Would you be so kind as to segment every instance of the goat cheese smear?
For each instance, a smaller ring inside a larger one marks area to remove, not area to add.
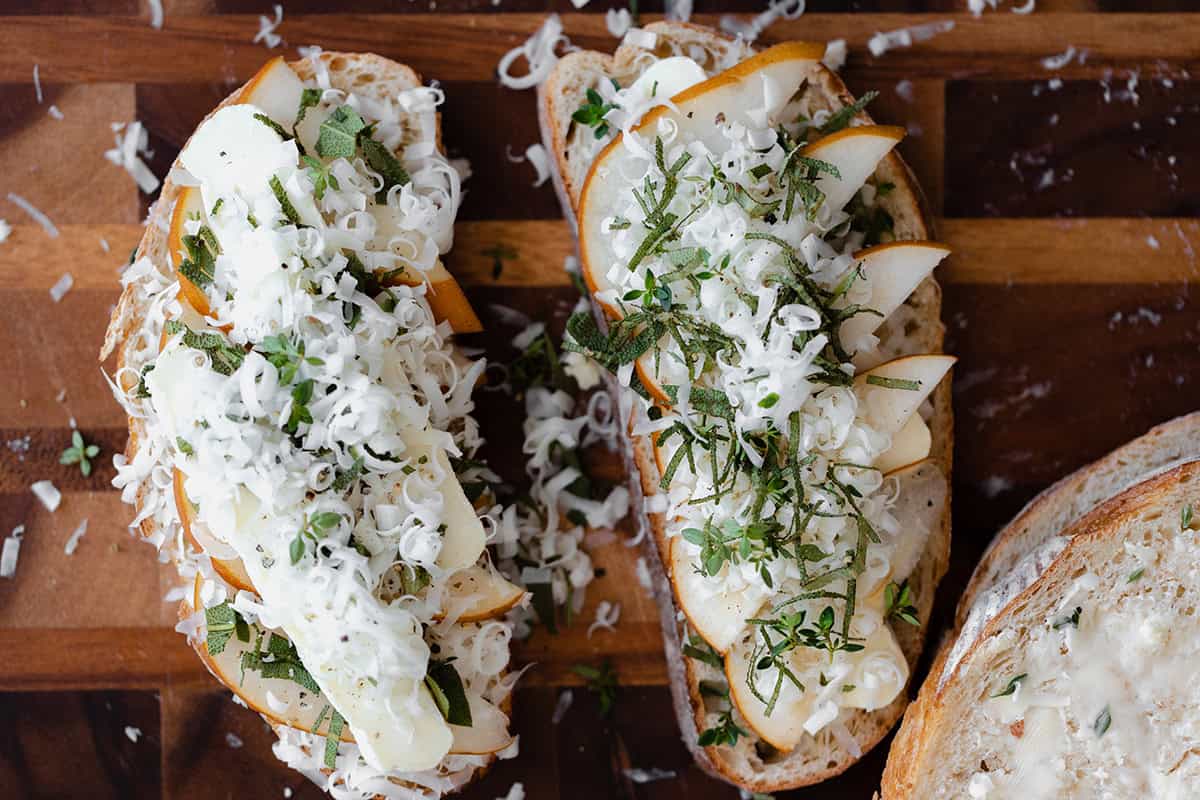
[[[114,385],[118,398],[147,431],[132,462],[119,464],[118,486],[160,530],[158,545],[175,554],[185,575],[198,575],[197,610],[213,632],[213,606],[232,609],[244,651],[243,623],[269,650],[250,656],[268,664],[288,652],[316,684],[324,708],[313,729],[278,724],[277,755],[340,797],[414,797],[454,790],[500,750],[516,751],[501,708],[514,680],[506,673],[511,625],[492,619],[459,621],[474,595],[462,576],[491,576],[484,551],[488,533],[459,480],[481,442],[470,396],[486,365],[456,351],[448,322],[436,320],[428,290],[446,275],[439,257],[449,249],[461,195],[459,175],[437,148],[437,107],[444,99],[438,88],[415,87],[381,100],[334,89],[324,61],[307,84],[279,60],[269,86],[211,114],[184,148],[175,177],[187,207],[180,252],[170,253],[183,278],[143,257],[124,276],[144,293],[148,320]],[[287,722],[287,700],[277,688],[266,704]],[[454,705],[470,708],[466,724]]]

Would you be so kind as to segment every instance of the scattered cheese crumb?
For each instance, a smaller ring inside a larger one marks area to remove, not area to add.
[[[612,603],[606,600],[602,600],[598,604],[596,609],[594,622],[587,628],[587,637],[590,639],[593,633],[599,629],[603,629],[611,631],[615,630],[615,626],[619,619],[620,615],[621,607],[619,603]]]
[[[86,533],[88,528],[88,519],[84,518],[66,542],[64,549],[65,554],[69,556],[74,554],[78,546],[80,541]]]
[[[916,43],[928,40],[940,33],[947,32],[954,29],[955,25],[954,20],[941,20],[886,32],[878,32],[872,36],[868,42],[868,48],[873,56],[880,57],[891,49],[899,47],[909,47]]]
[[[45,230],[48,235],[52,238],[57,238],[59,235],[59,231],[49,217],[35,207],[24,198],[10,191],[7,195],[8,200],[16,205],[20,208]]]
[[[64,114],[55,104],[51,104],[47,110],[48,115],[55,119],[60,121],[64,119]]]
[[[4,541],[2,551],[0,551],[0,577],[7,578],[13,578],[17,567],[21,542],[25,529],[25,525],[17,525]]]
[[[915,95],[914,86],[911,80],[905,79],[898,82],[895,86],[895,94],[907,103],[914,103]]]
[[[536,87],[546,80],[558,59],[556,49],[561,44],[569,50],[573,49],[568,38],[563,35],[563,27],[560,17],[556,14],[551,14],[537,31],[525,42],[507,52],[498,63],[497,70],[501,84],[507,88],[521,90]],[[528,72],[522,76],[515,76],[509,73],[513,63],[523,55],[528,65]]]
[[[133,726],[126,726],[124,729],[125,736],[133,743],[137,743],[142,736],[142,732],[140,728]]]
[[[291,798],[293,795],[293,790],[289,787],[284,787],[283,792],[283,798]]]
[[[106,253],[110,253],[110,245],[106,238],[101,237],[99,241],[102,251]]]
[[[68,272],[63,274],[55,284],[49,290],[51,297],[54,302],[60,302],[67,293],[72,288],[74,281],[72,274]]]
[[[581,390],[588,390],[600,384],[602,377],[602,371],[598,364],[588,356],[574,351],[570,351],[564,354],[562,358],[564,372],[575,380]]]
[[[587,5],[591,0],[571,0],[572,5],[577,9],[581,9]]]
[[[976,17],[981,16],[986,6],[990,6],[992,9],[996,9],[998,0],[968,0],[967,7],[969,12]]]
[[[254,43],[263,42],[269,50],[276,47],[282,42],[282,38],[274,31],[281,24],[283,16],[283,9],[280,4],[273,5],[274,16],[273,20],[264,15],[259,15],[259,29],[253,40]]]
[[[1065,67],[1075,56],[1077,51],[1072,44],[1061,54],[1046,57],[1041,60],[1042,67],[1049,70],[1056,70]]]
[[[1036,7],[1036,0],[1027,0],[1022,6],[1015,6],[1011,8],[1012,13],[1023,15],[1027,15],[1033,13]]]
[[[42,105],[43,101],[43,93],[39,73],[39,65],[35,64],[33,71],[33,79],[37,103]]]
[[[639,556],[636,562],[635,569],[635,574],[639,583],[645,590],[652,591],[652,582],[647,563],[644,557]]]
[[[42,480],[32,484],[31,490],[42,504],[51,512],[56,511],[61,502],[61,493],[50,480]]]
[[[533,144],[526,149],[524,157],[534,169],[536,174],[533,184],[534,187],[540,187],[549,179],[551,167],[548,153],[542,144]]]
[[[12,231],[11,225],[5,219],[0,219],[0,243],[2,243],[8,239]]]
[[[618,39],[622,39],[632,26],[632,16],[630,12],[627,8],[622,8],[618,9],[610,9],[606,12],[605,19],[607,29],[610,34]]]
[[[636,784],[643,784],[656,781],[675,778],[677,774],[675,771],[666,769],[656,768],[642,769],[644,768],[628,768],[623,771],[626,777]]]
[[[1160,243],[1154,235],[1148,235],[1146,240],[1147,244],[1151,249],[1158,250],[1160,247]]]
[[[569,688],[565,688],[559,694],[551,719],[552,725],[559,725],[573,702],[573,690]]]
[[[525,800],[525,791],[522,783],[518,782],[513,784],[507,794],[496,800]]]
[[[754,42],[764,30],[780,18],[790,20],[798,19],[806,10],[806,0],[769,0],[767,9],[746,23],[733,15],[722,16],[720,20],[720,28],[725,32],[739,37],[747,42]]]
[[[665,0],[665,15],[667,20],[689,22],[693,12],[694,0]]]
[[[836,72],[840,70],[845,64],[847,57],[847,47],[845,39],[836,39],[827,42],[825,50],[822,59],[822,63],[830,70]]]
[[[984,494],[988,499],[992,499],[1005,492],[1009,491],[1014,487],[1014,483],[1009,479],[1004,476],[993,475],[986,478],[981,487]]]
[[[114,133],[115,147],[105,152],[105,157],[112,163],[125,169],[134,179],[142,191],[148,194],[156,190],[159,185],[159,181],[139,154],[152,157],[153,153],[148,148],[149,140],[148,133],[142,124],[136,120],[129,123],[111,123]]]
[[[225,737],[226,745],[232,749],[240,749],[243,745],[243,740],[235,734],[231,732],[226,732]]]
[[[153,28],[162,30],[164,18],[163,6],[161,0],[148,0],[148,4],[150,12],[150,23]]]

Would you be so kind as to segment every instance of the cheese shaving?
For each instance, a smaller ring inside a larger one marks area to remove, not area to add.
[[[56,105],[52,104],[47,110],[48,115],[55,119],[60,121],[64,119],[64,114]]]
[[[606,27],[609,33],[614,37],[621,40],[633,26],[633,19],[630,12],[627,8],[611,9],[606,10],[605,19]]]
[[[164,13],[162,0],[147,0],[150,13],[150,25],[156,29],[162,29],[164,21]]]
[[[537,87],[548,78],[558,59],[556,51],[560,45],[569,51],[573,49],[568,38],[564,35],[561,19],[557,14],[551,14],[537,31],[525,42],[509,51],[502,57],[497,67],[500,83],[509,89],[522,90]],[[527,64],[527,72],[523,75],[518,76],[511,74],[512,67],[518,58],[524,58]]]
[[[64,553],[69,556],[73,555],[76,551],[81,540],[87,532],[88,526],[88,519],[84,518],[70,536],[67,541],[64,547]]]
[[[613,603],[602,599],[596,607],[594,620],[587,630],[587,638],[591,638],[594,632],[601,629],[613,631],[620,617],[621,607],[619,603]]]
[[[560,690],[551,718],[551,725],[559,725],[573,703],[574,695],[572,689],[568,688]]]
[[[12,232],[12,226],[5,220],[0,218],[0,243],[6,242]]]
[[[56,511],[60,504],[62,497],[61,493],[50,480],[43,480],[33,483],[30,489],[48,511],[52,512]]]
[[[18,563],[21,543],[25,529],[25,525],[18,525],[12,531],[9,536],[5,538],[2,549],[0,549],[0,577],[13,579]]]
[[[779,19],[794,20],[805,14],[807,0],[769,0],[767,9],[748,21],[743,21],[737,17],[730,15],[722,16],[719,23],[722,31],[739,38],[747,43],[753,43],[771,25]]]
[[[627,768],[623,770],[624,775],[632,782],[639,785],[662,780],[668,780],[676,778],[677,774],[674,770],[659,768]]]
[[[525,158],[535,170],[534,187],[540,187],[549,179],[551,172],[551,166],[549,156],[543,145],[539,144],[532,144],[525,151]]]
[[[845,39],[836,39],[827,42],[824,54],[822,58],[822,62],[826,67],[832,71],[837,72],[845,65],[847,57],[847,44]]]
[[[133,726],[125,726],[124,733],[128,740],[136,744],[142,736],[142,732],[140,728]]]
[[[259,15],[259,28],[253,39],[253,43],[262,43],[269,49],[275,49],[282,41],[282,37],[275,32],[277,28],[281,23],[283,18],[283,7],[279,4],[273,4],[274,20],[264,15]]]
[[[526,796],[523,784],[521,782],[517,782],[512,785],[507,793],[502,797],[496,800],[525,800]]]
[[[42,105],[43,101],[43,93],[39,73],[39,65],[35,64],[33,71],[33,79],[37,103]]]
[[[68,272],[63,274],[49,290],[52,300],[57,303],[61,301],[62,299],[73,286],[74,280],[72,274]]]
[[[105,152],[105,157],[112,163],[126,170],[134,179],[142,192],[149,194],[155,192],[160,182],[140,156],[152,157],[153,153],[149,149],[149,133],[138,120],[128,123],[112,123],[111,127],[114,133],[115,146]]]
[[[892,49],[900,47],[910,47],[914,44],[931,39],[938,34],[953,30],[955,26],[954,20],[943,20],[908,27],[886,32],[877,32],[868,41],[868,48],[873,56],[879,57]]]
[[[693,13],[694,4],[694,0],[666,0],[665,5],[665,13],[666,19],[674,21],[689,22]]]
[[[1046,57],[1041,60],[1041,66],[1048,70],[1056,70],[1061,69],[1069,64],[1076,56],[1076,49],[1073,45],[1069,45],[1066,51],[1060,54]]]
[[[35,207],[24,198],[17,194],[10,192],[7,195],[8,200],[16,205],[24,211],[31,219],[42,227],[51,238],[57,238],[59,235],[59,231],[49,217]]]

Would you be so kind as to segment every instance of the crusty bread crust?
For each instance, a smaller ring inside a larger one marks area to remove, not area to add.
[[[725,679],[721,671],[681,654],[688,633],[667,576],[667,542],[664,515],[642,512],[645,498],[658,493],[660,474],[650,441],[631,432],[644,420],[642,412],[610,375],[605,382],[627,424],[624,448],[633,515],[644,543],[659,611],[674,703],[683,738],[698,765],[714,776],[755,792],[771,792],[815,783],[841,773],[859,758],[832,740],[801,747],[789,754],[761,755],[751,737],[744,738],[734,747],[699,747],[698,737],[717,717],[706,709],[699,682]],[[539,90],[539,120],[544,144],[554,155],[553,181],[566,217],[577,232],[576,213],[587,169],[586,150],[571,115],[597,80],[610,75],[626,86],[651,60],[644,51],[624,44],[613,56],[592,52],[575,52],[563,57]],[[883,356],[941,352],[945,330],[940,320],[941,291],[934,278],[928,278],[879,331]],[[660,21],[645,28],[657,35],[656,57],[681,53],[691,55],[711,74],[742,60],[753,52],[746,44],[701,26]],[[911,579],[922,627],[895,631],[911,670],[921,651],[937,583],[948,567],[950,510],[948,500]],[[878,166],[877,179],[893,183],[896,189],[878,201],[894,218],[896,239],[928,239],[932,235],[926,203],[907,165],[894,151]],[[931,394],[932,459],[949,477],[952,451],[952,414],[949,377]],[[860,751],[865,752],[880,741],[900,717],[908,700],[903,692],[890,706],[873,712],[857,711],[846,724]],[[838,109],[854,100],[839,78],[819,63],[813,64],[807,81],[814,108]],[[603,330],[608,323],[595,302],[591,310]],[[869,125],[872,120],[864,111],[856,119]]]
[[[1036,496],[993,540],[976,568],[960,601],[956,618],[960,626],[980,595],[1009,572],[1024,555],[1070,526],[1097,505],[1152,474],[1178,462],[1200,458],[1200,411],[1166,422],[1057,482]]]
[[[422,85],[421,76],[410,67],[375,54],[332,51],[287,63],[304,82],[315,79],[318,59],[328,71],[332,87],[349,92],[388,97]],[[146,333],[145,299],[138,285],[131,283],[125,287],[111,316],[100,355],[102,363],[116,351],[118,378],[126,367],[140,368],[131,359],[135,338]],[[134,260],[148,258],[163,275],[171,277],[168,231],[172,213],[182,188],[168,176],[163,183],[159,198],[152,207],[144,234],[134,254]],[[133,461],[146,434],[144,420],[127,415],[129,434],[124,457]],[[222,108],[239,103],[245,84],[226,97],[202,120],[201,124]],[[156,533],[154,518],[146,518],[139,525],[141,536],[148,538]],[[496,758],[492,754],[488,765],[478,768],[472,780],[478,779]],[[181,617],[191,613],[189,601],[185,600],[180,607]],[[138,495],[134,506],[139,513],[143,510],[144,496]],[[437,147],[442,150],[440,119],[438,114]],[[511,701],[509,697],[502,708],[508,713]],[[122,387],[127,390],[132,386],[127,384]],[[179,166],[176,160],[171,169]]]
[[[944,642],[917,699],[909,706],[890,752],[881,787],[884,800],[925,800],[936,790],[954,792],[954,786],[946,787],[939,768],[962,734],[961,716],[974,702],[980,686],[972,668],[994,638],[1018,629],[1024,621],[1046,619],[1066,588],[1083,570],[1101,570],[1122,558],[1124,541],[1149,519],[1177,519],[1178,509],[1195,501],[1200,481],[1200,461],[1190,460],[1161,471],[1097,503],[1067,527],[1028,551],[1011,576],[1011,581],[1002,575],[977,602],[969,626]],[[1112,463],[1118,454],[1134,452],[1134,444],[1158,441],[1176,426],[1195,427],[1196,414],[1163,425],[1058,484],[1042,498],[1044,504],[1068,503],[1084,480],[1095,477],[1102,464]],[[1129,582],[1121,575],[1101,577],[1100,582],[1118,594]],[[1024,512],[1013,524],[1029,517]],[[983,599],[991,599],[984,610]]]

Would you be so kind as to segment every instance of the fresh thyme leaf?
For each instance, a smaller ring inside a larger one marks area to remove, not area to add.
[[[334,493],[341,494],[348,490],[359,478],[363,472],[364,462],[363,457],[359,456],[354,461],[350,468],[344,471],[339,471],[330,487]]]
[[[300,424],[310,424],[314,422],[307,404],[312,399],[314,381],[310,379],[305,379],[294,386],[291,393],[292,403],[289,418],[283,429],[290,434],[297,434]]]
[[[206,650],[211,655],[218,655],[223,652],[229,640],[236,634],[241,641],[248,641],[249,637],[245,621],[237,611],[227,602],[205,609],[206,639]]]
[[[608,716],[613,708],[619,687],[618,677],[613,668],[611,660],[606,658],[599,668],[587,665],[578,664],[572,667],[572,671],[585,679],[588,691],[597,695],[599,700],[599,708],[601,716]]]
[[[1181,511],[1180,530],[1187,530],[1191,528],[1194,520],[1194,513],[1192,504],[1186,504]]]
[[[731,710],[727,710],[719,717],[717,725],[704,731],[699,735],[698,744],[703,747],[727,745],[732,746],[736,745],[740,737],[751,735],[747,731],[739,727],[734,721]]]
[[[1139,580],[1143,577],[1145,571],[1144,567],[1139,567],[1129,574],[1127,579],[1127,583],[1133,583]]]
[[[779,394],[775,392],[771,392],[762,398],[758,403],[758,407],[765,409],[773,408],[778,402],[780,398]]]
[[[885,618],[894,618],[899,619],[915,627],[920,626],[917,608],[912,603],[912,596],[911,589],[906,580],[898,584],[894,582],[889,583],[885,589]]]
[[[326,738],[324,756],[324,765],[333,770],[336,766],[336,759],[341,735],[346,721],[336,709],[332,709],[328,732]]]
[[[281,208],[281,210],[287,220],[296,227],[302,227],[303,224],[295,207],[292,203],[278,177],[273,175],[269,180],[269,185]]]
[[[256,113],[252,117],[270,128],[284,141],[288,141],[295,138],[293,134],[289,132],[281,125],[266,115],[261,113]]]
[[[333,111],[327,119],[321,123],[316,149],[319,156],[326,159],[337,158],[353,158],[357,150],[359,134],[367,125],[358,113],[349,105],[342,105]]]
[[[594,89],[589,88],[586,92],[586,101],[572,114],[572,118],[575,122],[585,126],[594,128],[594,138],[599,139],[605,138],[609,130],[609,124],[604,120],[605,114],[618,107],[610,103],[605,102],[600,94]]]
[[[1056,630],[1065,627],[1069,625],[1078,629],[1082,607],[1076,606],[1071,614],[1060,618],[1053,622],[1052,627]]]
[[[817,129],[821,135],[827,135],[841,130],[848,126],[853,119],[871,102],[880,94],[872,90],[865,93],[854,103],[846,106],[830,115],[824,124]]]
[[[139,374],[138,382],[134,390],[134,396],[138,399],[144,399],[152,397],[148,386],[146,383],[146,377],[154,368],[155,364],[148,364],[142,368]]]
[[[772,169],[770,165],[766,164],[760,164],[748,170],[749,174],[757,180],[760,180],[767,175],[772,174]]]
[[[60,464],[67,465],[78,464],[83,477],[91,476],[92,468],[91,459],[95,458],[100,452],[100,446],[93,444],[87,444],[78,430],[73,430],[71,436],[71,446],[65,449],[60,456]]]
[[[216,333],[206,332],[198,333],[176,320],[168,320],[163,327],[169,337],[182,333],[182,341],[185,346],[205,352],[210,358],[212,369],[222,375],[231,375],[240,367],[245,355],[244,351],[229,344],[224,337]]]
[[[502,243],[496,243],[495,245],[482,251],[481,254],[493,259],[493,263],[492,278],[495,280],[499,279],[503,271],[504,265],[504,261],[517,259],[519,255],[516,250]]]
[[[323,93],[322,89],[312,88],[305,88],[302,92],[299,106],[295,120],[293,124],[293,130],[300,125],[306,115],[308,109],[316,106],[320,103]]]
[[[1000,691],[990,696],[993,698],[1003,697],[1013,695],[1016,691],[1019,685],[1028,677],[1028,673],[1022,673],[1012,678]]]
[[[194,455],[194,449],[191,444],[180,436],[176,436],[176,442],[177,448],[186,455]]]
[[[384,202],[390,189],[396,186],[404,186],[411,182],[411,178],[401,163],[386,146],[372,138],[367,133],[368,129],[364,129],[363,134],[359,136],[359,142],[365,161],[369,167],[380,174],[383,179],[383,186],[376,194],[376,202]]]
[[[322,359],[305,356],[305,345],[303,339],[293,342],[288,334],[274,334],[264,338],[258,349],[279,372],[279,380],[282,385],[287,385],[293,382],[298,370],[303,362],[315,366],[320,366],[325,363]]]
[[[1093,723],[1093,729],[1097,737],[1101,737],[1109,730],[1112,721],[1110,707],[1106,705]]]
[[[886,377],[875,375],[868,375],[865,382],[869,385],[878,386],[890,389],[895,389],[913,391],[918,391],[921,387],[921,381]]]
[[[327,165],[311,155],[301,155],[301,161],[305,167],[308,175],[313,182],[314,188],[314,195],[318,202],[322,200],[327,188],[340,189],[340,185],[331,170],[331,165]]]
[[[182,239],[187,255],[181,262],[177,271],[199,288],[203,288],[212,283],[215,276],[215,259],[222,252],[215,235],[208,226],[201,226],[195,235],[184,235]]]
[[[452,664],[452,659],[445,661],[431,660],[429,666],[425,681],[442,715],[449,724],[469,727],[473,724],[469,705],[461,678]]]

